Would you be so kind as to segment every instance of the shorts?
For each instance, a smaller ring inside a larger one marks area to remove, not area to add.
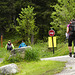
[[[68,46],[72,46],[72,40],[73,42],[75,47],[75,37],[69,36],[68,41]]]

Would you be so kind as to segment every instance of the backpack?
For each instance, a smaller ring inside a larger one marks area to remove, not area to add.
[[[70,36],[71,36],[75,37],[75,21],[71,21],[73,22],[69,25],[69,32]]]
[[[7,50],[12,50],[12,48],[11,44],[7,44]]]

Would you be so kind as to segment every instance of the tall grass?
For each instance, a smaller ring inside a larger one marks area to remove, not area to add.
[[[31,45],[33,49],[38,50],[40,54],[40,56],[41,58],[44,58],[44,57],[53,57],[53,56],[60,56],[61,55],[62,56],[62,55],[67,55],[69,53],[69,50],[68,50],[68,44],[66,43],[61,42],[61,43],[57,44],[57,47],[56,48],[54,48],[54,52],[56,52],[53,54],[53,48],[48,48],[48,42],[39,41],[37,44]],[[5,47],[6,44],[7,44],[8,41],[10,39],[11,41],[14,45],[16,49],[19,46],[19,44],[16,45],[17,41],[20,41],[22,39],[19,37],[18,36],[16,37],[16,36],[14,36],[6,39],[3,39],[3,47]],[[6,49],[3,48],[1,48],[1,52],[2,52],[2,54],[4,55],[5,53],[3,54],[3,52],[7,51]],[[4,49],[4,51],[2,51],[2,49]],[[39,43],[40,42],[40,43]],[[7,53],[7,52],[6,52]]]
[[[47,57],[51,57],[58,56],[67,55],[69,52],[68,48],[68,44],[66,43],[67,44],[63,43],[57,44],[57,46],[58,47],[54,48],[54,55],[53,52],[53,48],[48,48],[48,43],[46,42],[42,43],[36,43],[38,44],[31,45],[32,49],[34,49],[34,50],[39,52],[40,54],[41,59],[42,58]],[[3,47],[2,49],[0,46],[0,58],[6,57],[4,56],[10,52],[8,51]],[[36,51],[35,54],[37,55]],[[6,42],[5,41],[5,43],[6,43]]]
[[[8,54],[9,56],[10,52],[6,50],[8,49],[4,48],[1,48],[0,46],[0,58],[5,58]]]
[[[34,49],[34,47],[31,51],[31,49],[26,50],[25,53],[25,58],[23,58],[27,61],[35,61],[40,60],[40,54],[38,50],[39,49]]]
[[[53,52],[53,48],[48,48],[48,43],[46,42],[42,43],[39,43],[32,46],[34,48],[38,49],[40,53],[41,57],[41,58],[48,57],[60,56],[67,55],[69,52],[68,48],[68,44],[67,43],[63,43],[63,42],[59,44],[58,43],[56,48],[54,48],[54,55]]]

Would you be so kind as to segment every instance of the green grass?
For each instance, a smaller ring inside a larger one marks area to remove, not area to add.
[[[15,74],[18,75],[53,75],[62,71],[64,66],[65,66],[65,62],[53,61],[40,61],[36,62],[38,61],[26,62],[27,61],[23,61],[16,63],[17,64],[19,69],[19,73]],[[38,43],[34,45],[31,45],[33,49],[34,48],[36,51],[37,49],[40,53],[41,58],[50,57],[58,56],[67,55],[69,51],[68,50],[67,42],[66,44],[62,43],[57,45],[57,48],[55,48],[55,54],[53,54],[52,49],[48,49],[48,43],[46,42],[42,43]],[[4,58],[9,55],[9,51],[8,51],[4,48],[0,48],[0,58]],[[6,65],[7,64],[11,64],[6,61],[4,61],[4,62],[0,64],[0,66]]]
[[[47,60],[48,61],[42,60],[44,61],[38,61],[26,62],[24,61],[16,63],[14,64],[17,64],[18,68],[18,73],[14,74],[17,75],[53,75],[62,71],[65,66],[65,64],[66,62],[55,61]],[[7,62],[3,62],[5,63],[0,63],[0,67],[4,65],[11,64]]]
[[[67,42],[66,44],[62,43],[57,45],[57,48],[54,48],[54,55],[53,52],[53,48],[48,49],[50,48],[48,48],[48,43],[46,42],[42,43],[40,43],[33,45],[31,45],[32,48],[39,51],[40,55],[41,58],[50,57],[61,56],[70,54],[69,53],[68,46]],[[4,47],[2,49],[0,46],[0,58],[4,57],[8,52]],[[5,43],[6,43],[6,42],[5,41]],[[15,47],[16,49],[16,46]],[[17,45],[17,47],[18,47],[18,46]]]
[[[52,57],[59,56],[68,55],[69,51],[68,48],[68,44],[66,43],[67,44],[63,43],[58,44],[56,48],[54,48],[54,55],[53,52],[53,48],[48,49],[50,48],[48,48],[48,43],[46,42],[42,43],[41,43],[33,45],[32,48],[38,49],[40,53],[42,59],[43,58],[48,57]]]
[[[45,57],[55,57],[55,56],[62,56],[62,55],[67,55],[69,53],[69,50],[68,50],[68,44],[67,43],[65,44],[65,43],[59,43],[59,44],[58,43],[56,48],[54,48],[54,51],[55,53],[53,54],[53,48],[51,48],[50,49],[48,48],[48,42],[37,43],[37,44],[31,45],[32,48],[34,48],[35,50],[39,50],[41,56],[41,58],[45,58]],[[19,47],[19,44],[16,44],[19,41],[21,40],[21,37],[15,36],[10,38],[11,41],[14,44],[15,48],[18,48]],[[9,39],[8,38],[7,39],[3,39],[3,47],[5,47],[6,44],[6,45]],[[0,50],[1,52],[0,53],[2,53],[1,56],[2,57],[2,54],[4,55],[5,53],[4,52],[5,52],[5,50],[2,50],[2,47],[1,50]],[[4,49],[4,48],[3,48]],[[3,52],[3,53],[2,52]],[[7,53],[7,52],[6,53]],[[4,53],[4,54],[3,53]]]
[[[11,53],[4,48],[1,48],[0,46],[0,58],[4,58],[8,55]]]
[[[18,75],[53,75],[62,71],[65,65],[65,63],[64,62],[54,61],[39,61],[37,62],[23,62],[17,63],[19,69],[19,73],[15,74]]]

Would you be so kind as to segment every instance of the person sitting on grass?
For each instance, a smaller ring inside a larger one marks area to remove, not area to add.
[[[14,47],[14,46],[11,42],[11,40],[9,40],[5,47],[5,49],[6,47],[8,51],[9,49],[9,51],[15,48]]]
[[[23,39],[22,42],[19,46],[19,48],[28,46],[24,43]]]

